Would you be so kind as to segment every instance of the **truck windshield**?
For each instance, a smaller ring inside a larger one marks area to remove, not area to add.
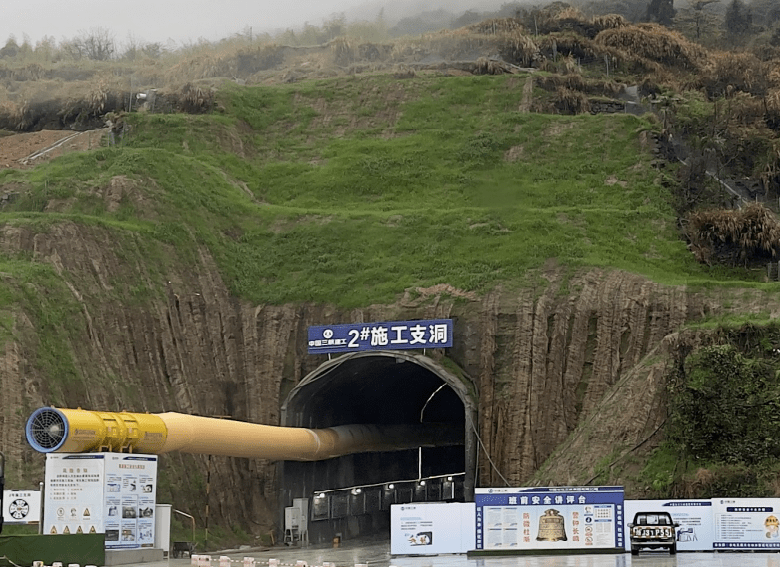
[[[669,517],[665,514],[641,514],[637,516],[635,524],[642,525],[671,525],[671,521]]]

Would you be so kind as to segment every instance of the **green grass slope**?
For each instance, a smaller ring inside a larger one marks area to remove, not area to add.
[[[554,116],[519,112],[525,77],[458,77],[420,76],[407,80],[375,76],[339,78],[271,87],[226,87],[218,94],[219,110],[207,116],[131,114],[132,131],[120,145],[67,155],[34,170],[0,172],[0,184],[25,184],[30,190],[0,214],[0,223],[58,223],[62,218],[112,227],[118,238],[128,231],[149,240],[150,260],[164,249],[154,243],[175,244],[179,262],[194,253],[196,243],[207,247],[215,257],[226,281],[236,295],[254,303],[325,302],[350,307],[393,301],[406,287],[445,283],[478,293],[498,284],[524,285],[533,281],[535,271],[552,258],[563,267],[608,267],[631,271],[668,284],[736,281],[740,273],[712,272],[696,263],[678,236],[668,194],[639,139],[651,123],[629,115]],[[129,176],[143,195],[144,207],[126,198],[111,213],[96,191],[117,176]],[[17,265],[9,261],[2,268],[14,275]]]

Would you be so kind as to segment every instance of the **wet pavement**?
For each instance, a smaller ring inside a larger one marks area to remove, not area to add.
[[[357,565],[366,565],[370,567],[624,567],[780,567],[780,553],[726,552],[702,552],[678,553],[675,557],[663,552],[644,553],[636,557],[625,554],[552,556],[542,555],[469,558],[465,555],[407,556],[390,557],[390,541],[343,542],[341,547],[335,548],[330,545],[315,545],[300,547],[253,548],[241,550],[231,550],[211,553],[211,567],[220,567],[219,556],[228,556],[231,560],[231,567],[243,567],[243,557],[254,557],[256,567],[268,567],[270,559],[277,559],[282,567],[295,567],[298,561],[303,561],[309,567],[331,563],[336,567],[353,567]],[[188,567],[192,561],[188,558],[143,564],[143,567]]]

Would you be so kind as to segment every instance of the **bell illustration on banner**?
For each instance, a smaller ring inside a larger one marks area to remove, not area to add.
[[[539,519],[539,527],[537,541],[567,541],[564,522],[564,517],[560,515],[559,511],[555,509],[547,509]]]

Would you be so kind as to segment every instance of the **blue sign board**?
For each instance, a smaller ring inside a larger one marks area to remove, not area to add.
[[[343,324],[339,325],[311,326],[308,330],[308,353],[315,354],[361,351],[438,348],[452,347],[452,319],[431,320]]]
[[[481,488],[475,490],[476,518],[476,549],[516,551],[534,549],[615,549],[624,547],[623,519],[624,492],[622,487],[555,487],[551,488]]]

